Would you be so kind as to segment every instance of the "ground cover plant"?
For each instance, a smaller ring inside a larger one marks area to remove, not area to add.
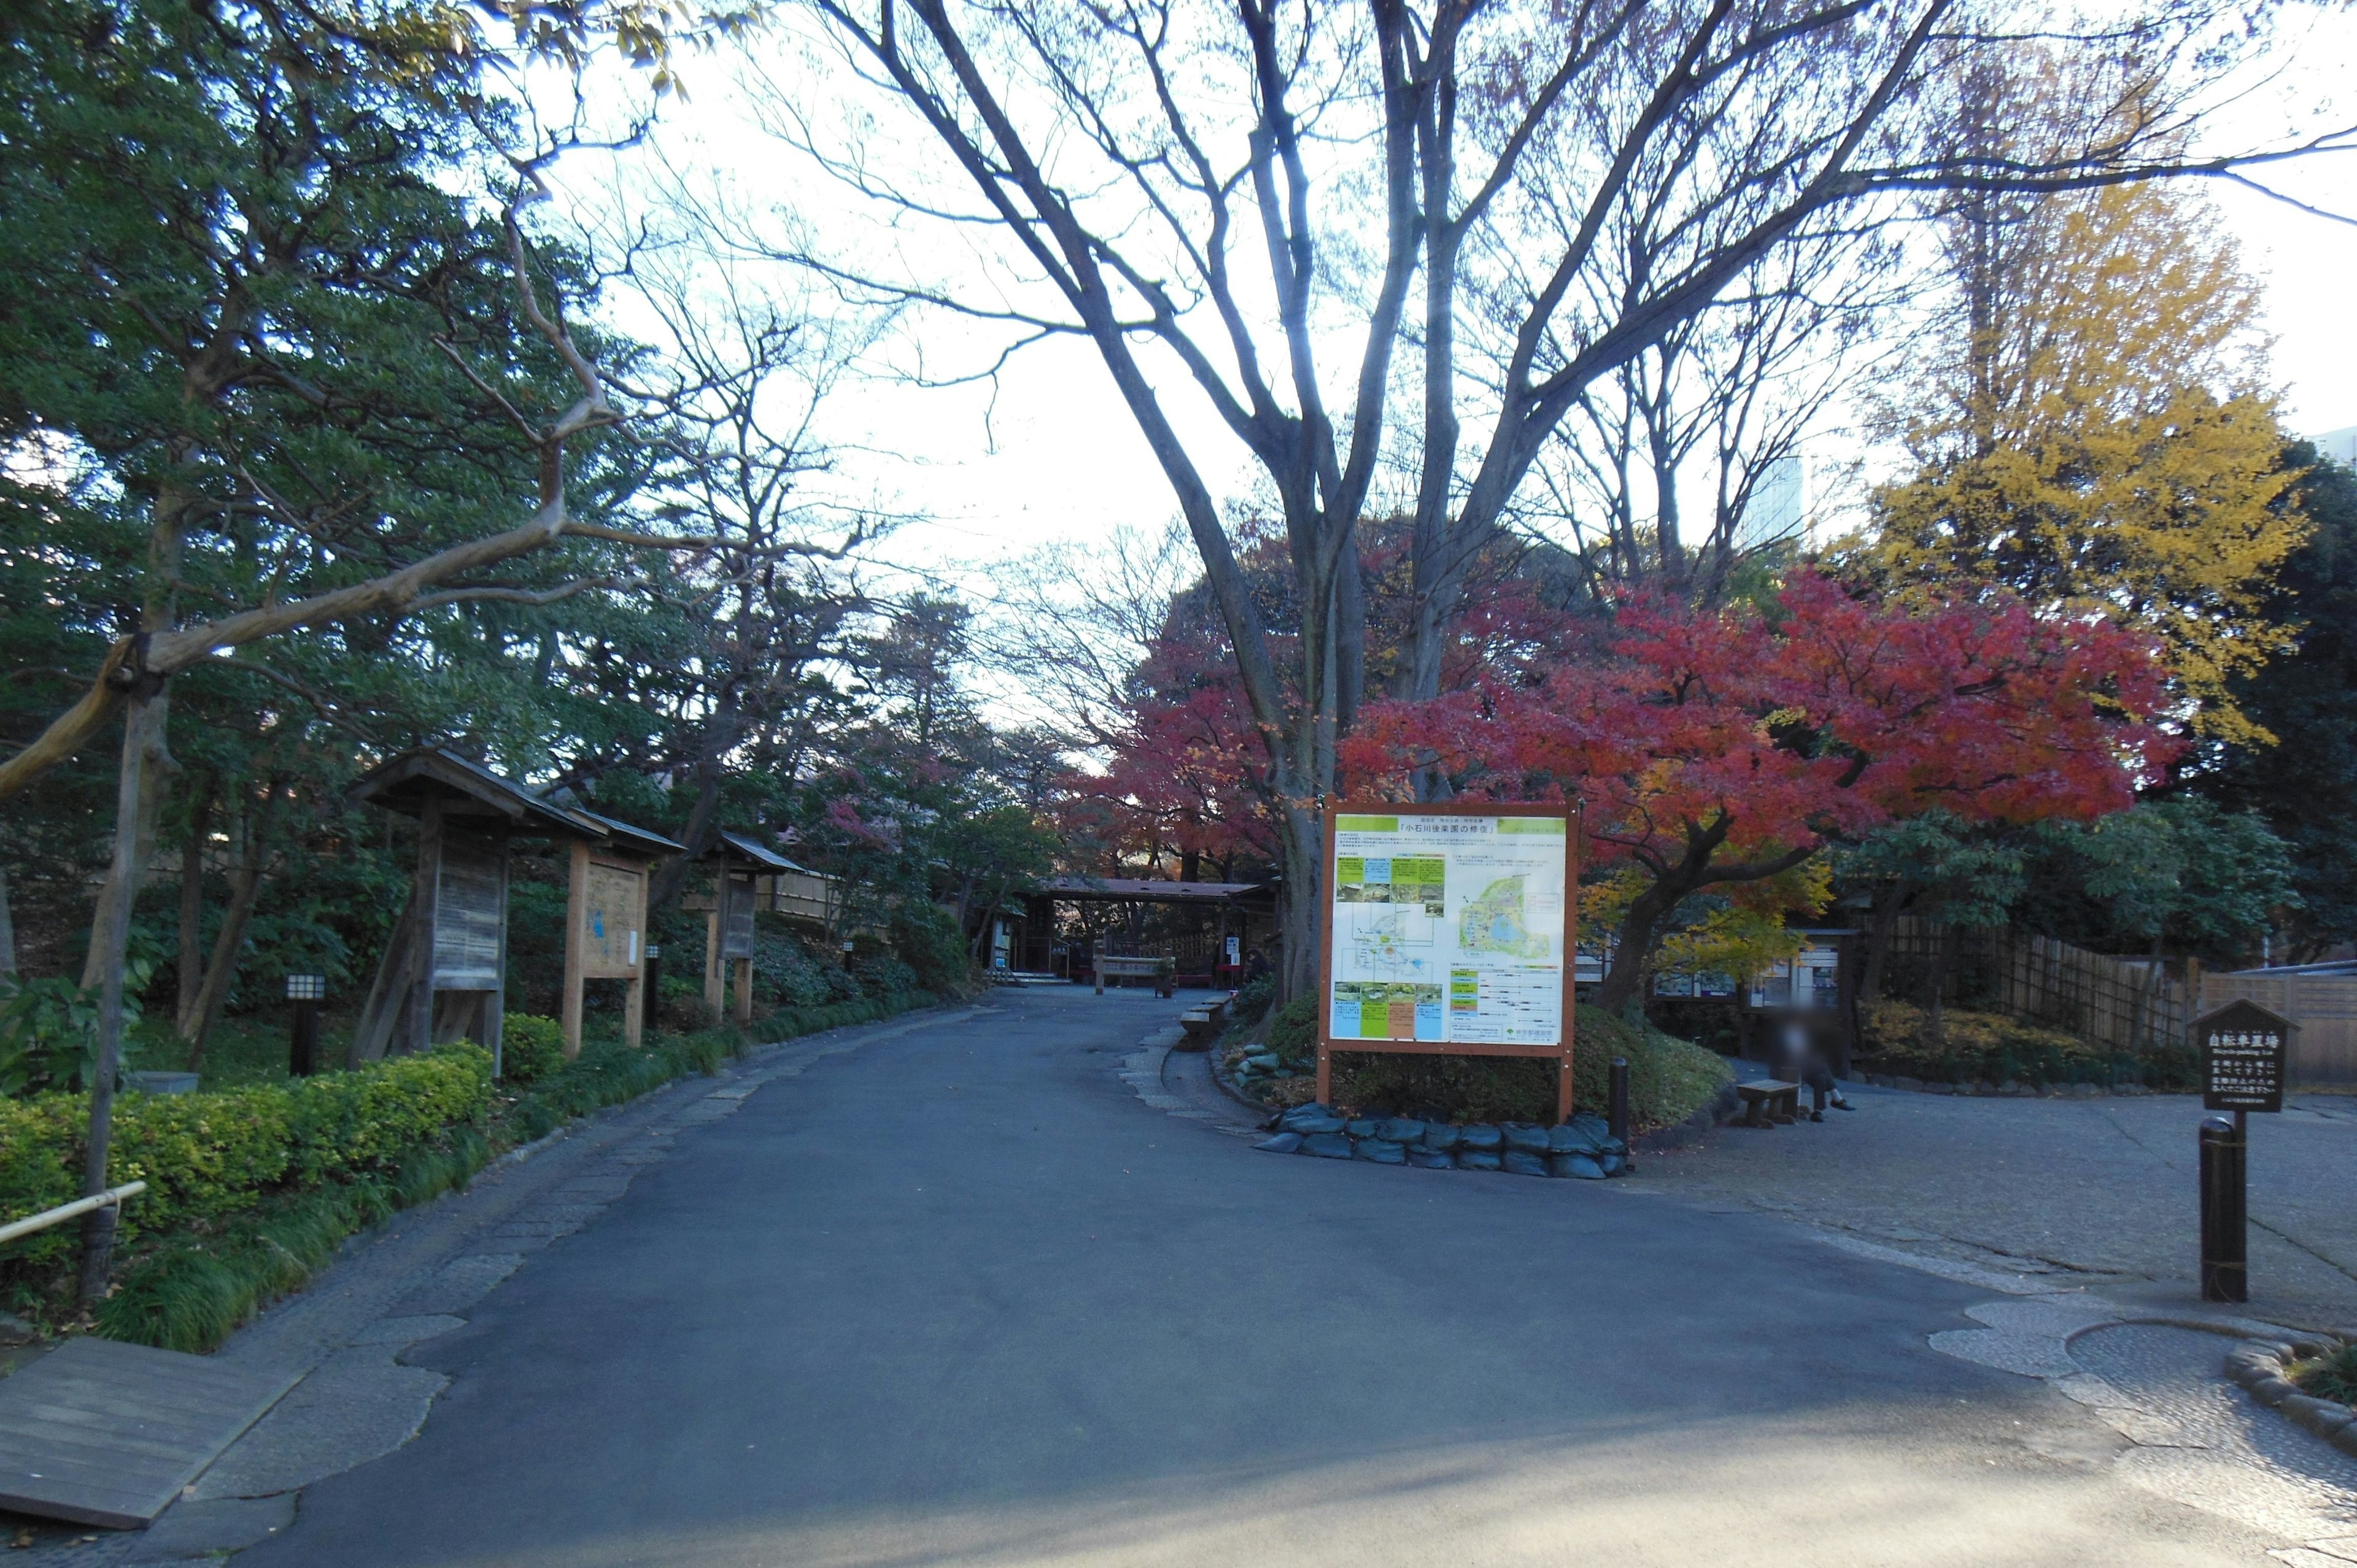
[[[1940,1083],[2005,1085],[2139,1084],[2160,1090],[2190,1090],[2197,1081],[2199,1061],[2190,1047],[2163,1047],[2135,1054],[2113,1052],[2066,1031],[1999,1014],[1944,1008],[1936,1037],[1925,1010],[1902,1001],[1884,1000],[1862,1008],[1859,1047],[1853,1060],[1857,1069]]]
[[[1541,1058],[1405,1055],[1338,1051],[1333,1058],[1333,1101],[1346,1114],[1405,1116],[1452,1122],[1553,1122],[1555,1108],[1555,1062]],[[1577,1112],[1606,1112],[1610,1059],[1621,1056],[1630,1063],[1631,1127],[1640,1132],[1675,1124],[1709,1103],[1733,1069],[1718,1053],[1585,1004],[1577,1011],[1573,1101]],[[1291,1078],[1266,1080],[1259,1091],[1271,1106],[1306,1103],[1315,1093],[1315,1013],[1309,999],[1297,999],[1275,1012],[1259,1054],[1275,1056]]]
[[[2357,1406],[2357,1342],[2341,1345],[2336,1350],[2298,1364],[2289,1369],[2290,1380],[2310,1396]]]

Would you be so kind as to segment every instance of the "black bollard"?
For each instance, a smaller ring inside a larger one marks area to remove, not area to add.
[[[661,949],[659,944],[649,942],[644,949],[642,1028],[651,1032],[657,1027],[660,1009]]]
[[[2199,1130],[2201,1257],[2201,1294],[2206,1302],[2240,1303],[2248,1301],[2245,1164],[2246,1144],[2236,1123],[2221,1115],[2204,1118]]]
[[[1608,1102],[1608,1122],[1610,1136],[1625,1144],[1629,1133],[1630,1105],[1630,1076],[1627,1059],[1621,1056],[1611,1058],[1609,1078]]]
[[[309,1077],[318,1072],[318,1004],[324,996],[325,976],[291,974],[286,977],[286,994],[291,1006],[289,1073],[294,1077]]]

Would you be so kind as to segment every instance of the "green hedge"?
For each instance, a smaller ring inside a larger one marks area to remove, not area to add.
[[[115,1101],[109,1163],[110,1184],[145,1179],[149,1190],[123,1206],[121,1236],[126,1243],[141,1234],[211,1220],[254,1206],[264,1195],[392,1172],[417,1149],[482,1118],[492,1099],[489,1054],[475,1046],[459,1046],[285,1083],[181,1096],[124,1094]],[[16,1219],[70,1201],[80,1194],[89,1108],[88,1095],[55,1093],[0,1103],[0,1215]],[[64,1225],[15,1245],[9,1259],[38,1263],[65,1257],[78,1246],[76,1228]]]

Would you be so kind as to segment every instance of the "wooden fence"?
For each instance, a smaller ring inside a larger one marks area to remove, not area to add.
[[[2196,964],[2122,958],[2006,929],[1946,930],[1928,921],[1902,918],[1885,963],[1882,990],[1886,995],[1921,1001],[1941,941],[1950,940],[1943,1000],[1960,1006],[1993,1006],[2063,1029],[2117,1052],[2138,1055],[2158,1047],[2190,1047],[2193,1018],[2228,1001],[2246,998],[2283,1014],[2299,1025],[2289,1074],[2297,1084],[2357,1085],[2357,976],[2274,975],[2263,971],[2202,974]],[[2190,996],[2198,983],[2199,1004]]]

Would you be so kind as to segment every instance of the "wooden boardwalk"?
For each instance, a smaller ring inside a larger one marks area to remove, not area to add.
[[[86,1337],[72,1339],[0,1382],[0,1508],[77,1523],[130,1529],[145,1528],[225,1448],[292,1387],[300,1374],[254,1371],[229,1367],[210,1359]]]

